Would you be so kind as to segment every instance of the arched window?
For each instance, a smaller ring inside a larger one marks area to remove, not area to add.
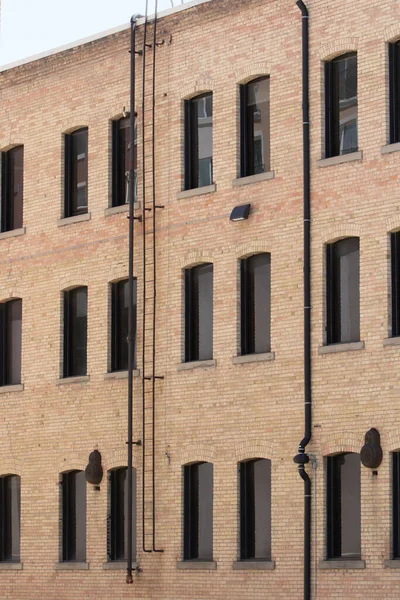
[[[129,280],[122,280],[111,284],[111,371],[123,371],[128,369],[128,337],[129,291]],[[137,282],[134,278],[133,293],[133,301],[134,313],[133,317],[134,339],[134,365],[136,365],[136,329],[137,321],[136,317],[137,301]]]
[[[22,228],[23,218],[23,169],[24,147],[20,145],[0,153],[1,163],[1,178],[0,182],[1,196],[0,225],[0,233]]]
[[[212,463],[204,462],[199,462],[184,466],[184,560],[195,560],[212,561],[213,555],[213,467]]]
[[[64,179],[65,183],[64,190],[65,195],[64,212],[64,217],[69,217],[83,214],[88,212],[88,128],[85,127],[64,135]]]
[[[64,292],[64,354],[63,377],[84,376],[87,372],[87,287],[78,287]]]
[[[266,172],[270,170],[270,80],[269,76],[260,77],[240,86],[240,146],[241,166],[240,173],[241,177],[249,176]]]
[[[113,469],[108,472],[109,482],[109,498],[107,528],[107,555],[109,561],[120,561],[127,560],[128,536],[128,482],[127,478],[128,472],[127,467],[122,467]],[[132,487],[133,491],[132,498],[133,531],[132,540],[132,557],[135,558],[136,554],[136,469],[132,469]]]
[[[241,282],[240,306],[241,310],[241,354],[244,355],[248,354],[270,352],[270,318],[271,306],[270,253],[259,253],[240,260]]]
[[[67,472],[61,474],[61,489],[62,539],[62,549],[61,558],[62,562],[84,562],[86,559],[86,481],[84,471],[75,470]]]
[[[185,158],[185,189],[187,190],[211,185],[213,181],[213,134],[212,111],[212,93],[206,93],[185,101],[185,148],[184,152]]]
[[[239,463],[240,485],[240,560],[271,560],[271,460],[258,458]]]
[[[20,562],[20,477],[16,475],[0,476],[0,529],[1,533],[0,540],[0,562]]]
[[[360,305],[359,262],[359,237],[349,237],[327,245],[326,250],[326,263],[327,323],[327,344],[351,342],[356,342],[360,340]]]
[[[361,488],[360,457],[358,453],[344,453],[333,456],[329,456],[326,460],[327,476],[327,559],[339,558],[354,559],[361,559]]]
[[[389,119],[390,128],[389,143],[398,143],[400,140],[400,41],[396,41],[396,42],[388,44],[389,56],[389,109],[390,121]]]
[[[185,362],[212,359],[213,355],[213,265],[210,263],[205,263],[185,270]]]
[[[22,329],[22,299],[13,299],[0,304],[0,386],[14,385],[21,383],[21,351]]]
[[[121,206],[129,201],[128,194],[128,177],[130,169],[130,116],[126,116],[112,122],[112,206]],[[137,163],[137,143],[136,120],[135,118],[134,143],[134,163],[133,167],[136,175]],[[134,201],[137,197],[137,180],[135,176],[135,192]]]

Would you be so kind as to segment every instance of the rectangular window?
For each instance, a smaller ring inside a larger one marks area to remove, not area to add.
[[[0,220],[0,233],[17,229],[22,228],[23,210],[23,169],[24,147],[21,145],[0,153],[1,159],[1,187]]]
[[[263,77],[240,86],[241,120],[240,124],[241,130],[241,177],[262,173],[270,170],[270,81],[269,77]]]
[[[211,561],[213,557],[213,464],[204,462],[184,466],[184,560],[196,560]]]
[[[0,562],[20,562],[20,477],[15,475],[7,475],[0,478]]]
[[[129,297],[129,280],[112,283],[112,333],[111,356],[111,367],[113,371],[128,370],[128,333]],[[133,316],[134,342],[134,365],[136,365],[136,318],[137,296],[137,282],[134,278],[133,295]]]
[[[212,129],[212,94],[208,93],[189,100],[185,100],[185,188],[186,190],[212,185],[213,179],[212,154],[213,150]]]
[[[213,267],[211,263],[207,263],[185,270],[185,362],[212,359],[213,353]]]
[[[343,343],[360,341],[360,304],[359,281],[359,238],[353,237],[344,239],[332,244],[327,245],[327,339],[327,344]]]
[[[400,559],[400,452],[398,451],[392,453],[392,521],[393,525],[392,556],[393,559]]]
[[[128,203],[128,179],[130,167],[130,117],[128,116],[112,122],[112,206],[119,206]],[[135,126],[134,151],[135,191],[134,201],[137,197],[137,184],[136,175],[137,163],[136,128]]]
[[[248,354],[270,352],[270,254],[266,253],[261,253],[249,257],[240,261],[241,271],[241,355]]]
[[[240,463],[240,560],[271,560],[271,461],[266,459],[256,459]]]
[[[88,128],[83,128],[65,136],[65,217],[70,217],[88,212],[88,188],[87,184],[88,176]]]
[[[14,385],[21,383],[21,351],[22,329],[22,300],[16,299],[0,304],[0,386]]]
[[[395,232],[390,234],[391,242],[391,333],[392,337],[399,336],[400,334],[400,232]]]
[[[120,561],[127,560],[127,548],[128,536],[127,531],[128,519],[128,501],[127,468],[123,467],[109,471],[109,491],[110,495],[109,500],[108,531],[108,559],[111,561]],[[133,525],[132,548],[132,557],[135,558],[136,554],[136,470],[132,468],[132,478],[133,490],[132,503]]]
[[[87,371],[87,287],[81,287],[64,292],[64,366],[63,377],[69,377],[86,375]]]
[[[358,151],[358,111],[357,88],[357,53],[351,53],[340,56],[332,61],[325,62],[325,157],[331,157]]]
[[[327,559],[334,559],[340,558],[347,559],[361,559],[361,493],[360,456],[356,453],[346,453],[327,457]]]
[[[82,562],[86,561],[86,484],[85,473],[82,471],[72,471],[67,473],[63,473],[61,481],[62,489],[62,561],[69,562],[71,561]]]
[[[400,141],[400,42],[388,44],[389,52],[389,103],[390,125],[389,143],[396,143]]]

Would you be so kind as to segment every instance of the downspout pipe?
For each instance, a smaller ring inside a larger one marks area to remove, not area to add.
[[[133,584],[132,569],[133,525],[133,483],[132,472],[133,424],[133,380],[135,335],[134,328],[134,280],[133,271],[134,249],[134,191],[135,187],[134,152],[135,106],[135,45],[136,23],[140,15],[134,15],[131,19],[130,56],[130,139],[128,188],[129,192],[129,245],[128,288],[128,388],[128,456],[127,483],[128,487],[127,560],[127,567],[126,584]]]
[[[306,448],[311,438],[312,425],[311,364],[311,263],[310,257],[311,253],[311,243],[310,228],[311,224],[310,203],[310,133],[309,110],[309,16],[307,7],[302,0],[297,0],[296,4],[302,13],[302,103],[303,125],[303,239],[304,243],[303,256],[304,317],[304,436],[299,445],[298,454],[293,458],[298,467],[299,474],[303,481],[304,487],[304,600],[311,600],[311,480],[305,468],[310,459],[306,452]]]

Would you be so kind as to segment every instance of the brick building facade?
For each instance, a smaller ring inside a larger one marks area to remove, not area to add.
[[[151,470],[147,473],[144,537],[142,514],[142,447],[134,447],[133,464],[137,473],[136,562],[140,568],[131,587],[125,584],[125,564],[107,561],[108,471],[126,465],[127,378],[110,366],[112,285],[128,275],[128,229],[126,207],[112,208],[112,122],[129,112],[129,29],[124,29],[0,71],[0,152],[23,145],[23,224],[0,234],[0,303],[22,299],[22,358],[20,383],[0,386],[0,476],[20,476],[20,561],[0,561],[0,588],[2,599],[123,599],[133,596],[145,600],[282,600],[303,598],[303,486],[292,460],[304,431],[303,352],[303,176],[301,90],[301,13],[292,0],[204,0],[165,13],[159,21],[156,72],[156,202],[164,206],[156,215],[157,295],[157,366],[155,430],[156,546],[165,552],[142,552],[152,546]],[[389,45],[400,38],[400,7],[396,1],[329,3],[309,0],[310,30],[311,199],[312,221],[312,363],[313,431],[308,450],[317,460],[308,466],[313,492],[312,556],[313,598],[398,599],[400,562],[394,554],[393,453],[400,448],[400,427],[397,423],[399,338],[392,334],[393,232],[400,230],[400,208],[397,196],[399,143],[391,143]],[[361,556],[352,562],[327,555],[327,457],[341,453],[359,453],[369,428],[379,429],[384,460],[376,471],[360,466]],[[360,340],[327,343],[326,246],[344,238],[359,238]],[[271,555],[267,561],[240,561],[240,535],[238,463],[254,458],[271,461]],[[358,148],[326,158],[324,62],[357,53]],[[240,261],[259,252],[270,254],[270,347],[267,352],[241,356]],[[198,462],[213,463],[213,561],[184,561],[183,466]],[[89,452],[100,450],[105,474],[99,490],[86,484],[86,561],[62,561],[60,474],[86,468]],[[241,178],[240,86],[267,75],[270,83],[270,165],[259,174]],[[213,312],[212,359],[205,361],[185,361],[185,271],[204,262],[213,264]],[[184,190],[184,101],[212,92],[212,182],[201,190]],[[65,291],[87,286],[87,373],[74,377],[65,377],[63,344]],[[87,127],[87,211],[67,218],[64,208],[65,135]],[[137,278],[137,369],[134,380],[134,439],[142,439],[142,379],[143,236],[140,222],[136,223],[134,273]],[[137,56],[138,191],[136,215],[142,210],[141,56]],[[233,207],[251,203],[250,218],[241,222],[229,221]],[[143,20],[137,22],[137,49],[143,42]],[[151,49],[147,85],[151,85]],[[147,438],[151,444],[151,411]]]

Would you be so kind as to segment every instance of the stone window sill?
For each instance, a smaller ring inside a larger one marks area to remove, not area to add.
[[[114,372],[109,372],[104,374],[104,379],[106,380],[110,380],[127,379],[128,377],[128,371],[116,371]],[[139,377],[140,375],[140,370],[134,368],[133,373],[133,377]]]
[[[338,560],[332,559],[334,560],[327,560],[319,561],[319,568],[324,570],[332,569],[349,570],[356,569],[366,569],[366,564],[364,560],[348,559],[350,560]]]
[[[217,563],[214,561],[200,561],[192,560],[194,561],[187,560],[189,561],[181,561],[176,564],[177,569],[188,570],[217,570]]]
[[[362,161],[362,151],[358,151],[352,153],[331,157],[322,159],[317,161],[317,167],[327,167],[344,163],[358,161]]]
[[[58,570],[89,570],[89,562],[58,562],[60,563],[55,563],[55,569]]]
[[[103,562],[102,569],[105,570],[126,570],[127,568],[127,562],[125,561],[112,561],[104,563]],[[132,562],[132,568],[136,570],[139,566],[137,562]]]
[[[384,563],[385,568],[396,569],[400,569],[400,560],[398,559],[388,559],[390,560],[385,560]]]
[[[395,346],[400,345],[400,336],[395,337],[385,338],[383,341],[383,345],[384,347],[391,346]]]
[[[90,376],[86,375],[87,376],[81,376],[71,377],[61,378],[56,381],[56,385],[63,385],[79,383],[84,383],[89,381],[90,380]]]
[[[104,216],[109,216],[122,213],[129,212],[129,204],[125,204],[123,205],[115,206],[106,208],[104,211]],[[138,202],[134,202],[134,210],[136,210],[140,208],[140,203]]]
[[[19,562],[20,563],[14,562],[0,562],[0,570],[22,570],[23,568],[23,564]]]
[[[215,359],[210,359],[212,360],[201,360],[183,363],[181,363],[177,366],[177,370],[179,371],[194,370],[192,369],[203,368],[216,367],[216,363],[217,364]]]
[[[91,213],[83,213],[85,214],[81,214],[69,217],[62,218],[57,220],[57,226],[60,227],[72,224],[81,222],[88,221],[91,219]]]
[[[275,178],[275,171],[269,171],[267,172],[261,173],[249,176],[247,176],[235,179],[232,182],[232,186],[235,187],[261,182],[266,180],[270,180]]]
[[[0,386],[0,394],[6,393],[19,392],[23,391],[24,389],[24,384],[14,384],[16,385],[12,385]]]
[[[235,570],[275,570],[275,561],[260,561],[256,560],[252,561],[236,561],[232,563],[232,569]]]
[[[361,350],[365,350],[365,344],[362,340],[358,342],[354,342],[333,344],[318,347],[318,354],[321,355],[333,353],[348,352]]]
[[[186,190],[179,192],[178,192],[176,197],[178,200],[207,194],[212,193],[216,191],[216,184],[212,184],[212,185]]]
[[[385,145],[381,147],[381,154],[389,154],[391,153],[400,151],[400,143],[398,142],[399,143],[394,143]]]
[[[236,356],[232,357],[232,364],[245,364],[259,362],[271,361],[275,360],[275,352],[266,352],[268,353],[251,354]]]
[[[16,229],[0,233],[0,240],[15,237],[21,236],[25,234],[26,232],[26,227]]]

